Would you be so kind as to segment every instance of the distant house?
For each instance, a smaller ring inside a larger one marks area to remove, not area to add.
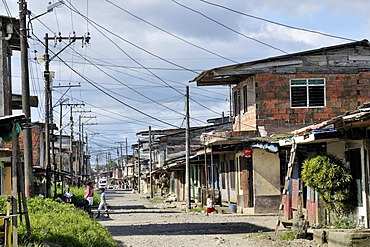
[[[219,148],[228,145],[230,150],[223,152],[218,152],[222,185],[221,189],[223,200],[232,203],[237,203],[239,212],[252,213],[260,213],[277,212],[282,188],[289,158],[289,147],[279,146],[279,140],[290,135],[291,131],[328,120],[356,109],[365,102],[370,101],[370,43],[366,40],[354,42],[238,64],[211,69],[203,72],[193,80],[199,86],[232,85],[233,126],[229,134],[221,137],[211,136],[205,143],[208,147]],[[299,149],[296,162],[300,163],[314,152],[328,149],[327,145],[315,143]],[[294,174],[289,199],[293,210],[298,207],[298,199],[296,192],[300,190],[300,176],[298,171]]]
[[[185,167],[186,161],[186,148],[185,144],[186,140],[185,129],[171,129],[169,130],[153,130],[152,135],[156,137],[152,139],[152,157],[153,171],[151,175],[153,179],[154,190],[159,193],[162,188],[160,180],[163,178],[164,174],[168,180],[169,190],[170,194],[175,194],[178,201],[186,201],[185,179],[186,171]],[[216,165],[212,166],[211,170],[211,159],[205,160],[204,153],[199,156],[197,152],[204,149],[201,137],[203,133],[208,133],[227,130],[231,128],[231,124],[225,116],[225,118],[215,119],[211,120],[209,125],[193,127],[190,128],[190,153],[191,157],[190,161],[191,199],[201,202],[205,196],[205,188],[219,188],[219,172]],[[149,147],[147,139],[141,143],[143,147],[140,152],[141,158],[147,160],[149,156]],[[148,186],[144,185],[143,193],[148,192]],[[141,132],[140,135],[147,136],[149,132]],[[215,159],[212,164],[216,164],[219,162]],[[145,165],[147,174],[149,177],[148,169]],[[212,177],[212,171],[216,175]],[[207,170],[205,167],[207,164]]]

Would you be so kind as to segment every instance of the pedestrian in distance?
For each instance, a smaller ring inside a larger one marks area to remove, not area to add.
[[[214,212],[218,213],[219,212],[215,209],[213,201],[211,198],[211,196],[212,195],[208,194],[206,196],[206,213],[205,215],[207,216],[212,213]]]
[[[107,206],[106,197],[105,188],[100,188],[101,193],[99,206],[98,209],[98,213],[97,217],[100,217],[100,212],[103,208],[107,216],[105,217],[109,218],[110,217],[109,214]]]

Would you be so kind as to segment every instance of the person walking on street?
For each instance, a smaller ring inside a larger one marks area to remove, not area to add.
[[[100,188],[101,194],[100,198],[100,203],[98,209],[98,213],[97,217],[100,217],[100,212],[103,208],[107,216],[105,217],[109,218],[110,217],[109,214],[107,206],[106,197],[105,188]]]

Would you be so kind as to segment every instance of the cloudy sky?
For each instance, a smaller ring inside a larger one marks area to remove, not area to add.
[[[185,127],[185,87],[190,86],[190,104],[191,126],[205,125],[207,119],[229,114],[229,87],[196,87],[195,83],[188,83],[202,71],[217,67],[349,42],[368,38],[370,30],[369,0],[306,1],[284,0],[279,1],[265,0],[206,0],[65,0],[65,4],[46,14],[32,20],[29,24],[29,48],[31,94],[39,96],[39,107],[32,110],[32,121],[44,121],[44,88],[43,73],[45,64],[38,58],[44,54],[44,38],[46,33],[51,37],[57,36],[68,37],[74,34],[78,37],[91,36],[90,42],[84,45],[80,39],[61,52],[50,64],[50,70],[55,72],[53,83],[54,121],[59,124],[60,109],[58,103],[62,99],[67,99],[70,104],[85,104],[84,108],[73,108],[72,114],[75,121],[75,134],[79,132],[78,123],[80,118],[84,125],[84,130],[89,137],[89,145],[94,161],[96,154],[104,158],[109,151],[114,159],[118,145],[127,139],[130,153],[131,145],[139,139],[136,133],[149,129],[163,129]],[[34,17],[45,12],[49,3],[54,3],[58,0],[28,0],[28,8]],[[0,15],[19,17],[17,1],[3,0],[0,4]],[[13,88],[15,93],[20,92],[19,54],[15,51],[13,55]],[[62,134],[70,135],[69,118],[71,108],[63,106],[62,110],[63,120]],[[65,39],[61,42],[49,40],[50,54],[55,54],[68,45],[69,41]]]

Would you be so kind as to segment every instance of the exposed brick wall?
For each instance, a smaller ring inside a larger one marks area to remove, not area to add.
[[[41,139],[42,129],[43,131],[42,127],[38,126],[39,125],[34,125],[32,128],[31,132],[32,140],[32,145],[33,165],[35,166],[39,166],[40,164],[40,158],[41,142],[40,137]],[[23,134],[24,132],[22,131],[19,137],[19,144],[21,152],[22,158],[23,156],[24,145],[23,140]],[[12,149],[12,142],[7,142],[9,143],[5,143],[5,147],[11,149]]]
[[[269,130],[270,134],[298,128],[307,125],[321,122],[343,114],[348,111],[357,109],[358,106],[366,102],[370,101],[370,72],[362,72],[357,74],[263,74],[259,74],[237,85],[234,89],[239,90],[253,79],[255,84],[255,92],[256,94],[255,105],[249,107],[246,113],[241,112],[234,120],[233,131],[247,131],[260,125],[264,126]],[[290,80],[295,78],[326,78],[326,107],[322,108],[290,108]],[[242,98],[240,103],[242,109],[243,103]]]

